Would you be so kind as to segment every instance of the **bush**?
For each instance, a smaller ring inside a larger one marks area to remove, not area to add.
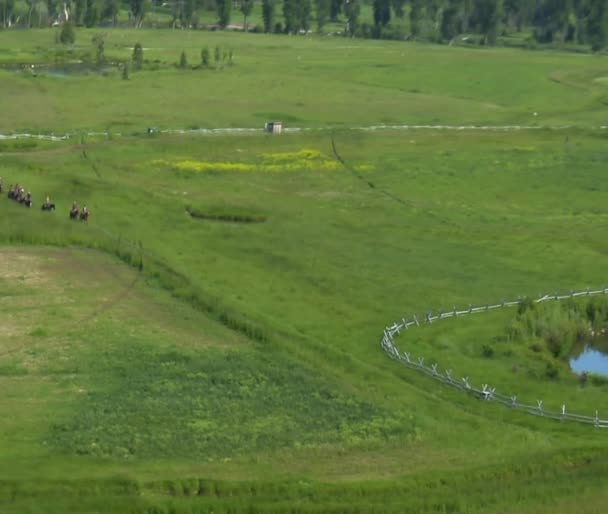
[[[59,39],[60,42],[65,45],[70,45],[74,44],[75,40],[75,31],[73,26],[71,22],[65,22],[60,32]]]
[[[183,69],[185,69],[187,66],[188,65],[187,58],[185,51],[182,51],[181,55],[180,56],[179,67]]]
[[[132,59],[133,68],[136,72],[142,69],[144,59],[143,58],[143,49],[141,43],[136,43],[133,50]]]
[[[545,373],[546,377],[552,380],[555,380],[559,378],[559,368],[553,363],[549,362],[546,364],[546,368]]]
[[[493,347],[486,343],[482,347],[482,353],[483,357],[487,358],[491,358],[494,356],[495,352]]]

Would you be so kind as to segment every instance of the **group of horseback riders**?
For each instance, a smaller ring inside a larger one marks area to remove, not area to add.
[[[30,192],[25,193],[25,189],[18,184],[10,185],[8,192],[8,198],[14,200],[20,204],[24,205],[29,208],[33,205],[32,197]],[[0,184],[0,192],[2,191],[2,187]]]
[[[89,213],[88,209],[86,205],[79,211],[76,201],[73,201],[70,211],[70,219],[77,220],[77,219],[83,221],[88,221]]]
[[[10,185],[8,191],[8,198],[12,199],[25,206],[31,208],[33,204],[32,196],[30,192],[25,193],[25,189],[18,184]],[[71,219],[75,220],[88,221],[89,215],[89,210],[85,205],[80,211],[77,205],[76,200],[72,204],[69,215]],[[51,202],[49,197],[47,194],[45,201],[42,205],[40,210],[47,211],[55,211],[55,204]],[[0,176],[0,193],[3,193],[3,186],[2,179]]]

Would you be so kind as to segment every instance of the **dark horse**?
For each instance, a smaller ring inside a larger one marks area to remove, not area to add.
[[[89,211],[84,208],[83,209],[79,215],[79,219],[82,221],[88,221],[89,213]]]
[[[41,210],[44,211],[54,211],[55,209],[56,208],[54,203],[44,203],[43,205],[42,203]]]
[[[72,208],[70,211],[70,219],[77,220],[79,215],[79,211],[78,208]]]

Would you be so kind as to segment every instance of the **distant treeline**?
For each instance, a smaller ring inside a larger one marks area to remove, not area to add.
[[[0,28],[21,27],[40,27],[68,22],[89,27],[118,23],[121,13],[127,13],[121,21],[135,27],[142,27],[150,10],[166,13],[167,26],[186,28],[199,28],[201,14],[212,12],[215,20],[214,28],[227,28],[234,20],[245,30],[251,29],[257,32],[294,34],[312,32],[337,31],[347,36],[442,42],[450,42],[460,35],[478,35],[473,41],[486,45],[495,45],[500,36],[530,30],[529,42],[548,43],[572,43],[588,45],[595,51],[605,48],[608,38],[608,0],[125,0],[0,0]],[[254,12],[258,14],[255,25],[249,27],[249,19]]]

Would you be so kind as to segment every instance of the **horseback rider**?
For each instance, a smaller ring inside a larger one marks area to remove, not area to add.
[[[77,219],[79,211],[76,201],[74,200],[71,207],[70,214],[70,218],[73,219]]]
[[[29,208],[30,207],[31,207],[33,202],[31,197],[31,193],[28,191],[26,196],[24,200],[25,205]]]
[[[88,221],[89,213],[88,209],[85,204],[82,209],[80,215],[80,219],[84,221]]]

